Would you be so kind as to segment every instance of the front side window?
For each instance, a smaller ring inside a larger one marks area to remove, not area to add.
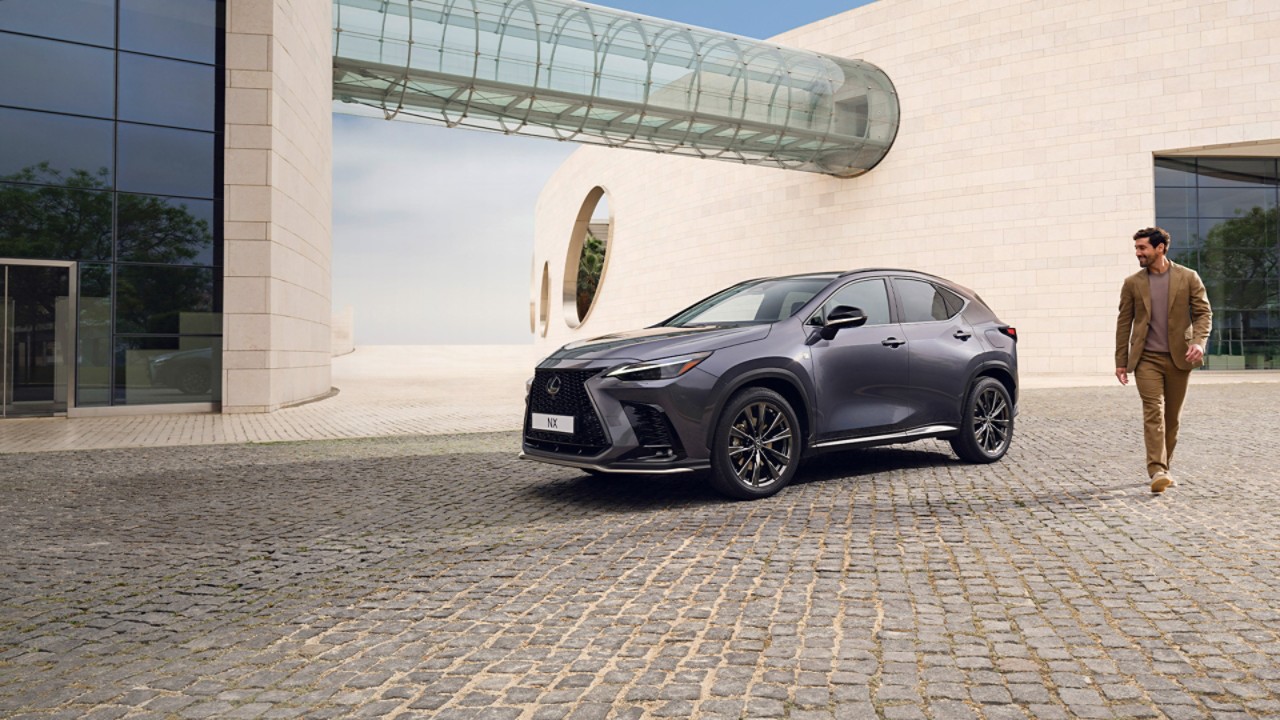
[[[823,305],[818,324],[825,322],[826,315],[837,306],[845,306],[859,308],[867,317],[866,326],[889,324],[890,320],[888,297],[884,281],[880,279],[870,279],[851,283],[837,290]]]

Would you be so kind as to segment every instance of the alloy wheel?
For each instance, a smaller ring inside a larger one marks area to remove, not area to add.
[[[1003,394],[994,387],[987,387],[977,396],[973,416],[973,434],[978,446],[987,454],[994,455],[1000,452],[1008,442],[1011,423],[1011,409]]]
[[[743,485],[757,489],[769,487],[780,480],[784,476],[793,460],[794,450],[794,432],[786,415],[780,408],[769,402],[762,401],[749,404],[741,409],[731,425],[728,447],[728,453],[732,471]]]

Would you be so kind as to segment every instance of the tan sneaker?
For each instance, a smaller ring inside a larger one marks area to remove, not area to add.
[[[1163,493],[1166,489],[1175,484],[1168,472],[1160,471],[1153,475],[1150,488],[1152,493],[1156,494]]]

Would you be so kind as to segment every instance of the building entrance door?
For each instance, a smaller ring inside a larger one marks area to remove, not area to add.
[[[0,259],[0,349],[0,418],[13,417],[46,416],[66,412],[72,384],[72,348],[74,305],[71,289],[73,263],[41,263]]]

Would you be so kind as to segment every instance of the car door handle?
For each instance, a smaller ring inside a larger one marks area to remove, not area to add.
[[[973,335],[969,332],[962,330],[957,330],[953,333],[953,337],[962,340],[966,341]]]
[[[902,345],[906,344],[907,340],[900,340],[895,337],[891,337],[882,341],[882,345],[894,348],[896,348]]]

